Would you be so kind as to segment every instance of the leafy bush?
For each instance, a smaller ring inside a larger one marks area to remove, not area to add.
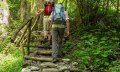
[[[7,45],[9,42],[9,40],[7,39],[3,40],[1,40],[0,43],[0,52],[4,50],[4,49]]]
[[[120,72],[120,61],[118,60],[115,61],[114,62],[113,60],[112,65],[107,72]]]
[[[73,49],[74,45],[75,44],[69,41],[68,41],[64,44],[64,48],[63,46],[64,50],[65,54],[66,53],[71,51]]]
[[[15,55],[9,54],[7,56],[3,54],[0,54],[0,59],[1,57],[0,64],[0,72],[21,72],[22,67],[23,63],[23,59],[21,54],[19,50],[15,50],[16,53],[13,54]]]
[[[6,40],[0,41],[0,72],[21,72],[22,67],[23,63],[23,58],[21,53],[20,50],[15,47],[14,44],[10,43],[10,42],[9,38],[4,39]]]
[[[102,32],[102,30],[97,30],[99,31],[95,31],[91,32],[93,31],[84,32],[84,34],[80,37],[80,41],[78,41],[76,48],[77,46],[77,50],[75,50],[73,54],[74,58],[78,59],[78,61],[80,64],[81,71],[82,70],[84,70],[97,71],[95,72],[99,71],[101,72],[106,71],[110,64],[113,60],[114,59],[110,56],[114,56],[118,47],[119,43],[118,40],[119,42],[119,37],[116,35],[114,35],[119,33],[115,30],[113,30],[110,32],[111,31]]]

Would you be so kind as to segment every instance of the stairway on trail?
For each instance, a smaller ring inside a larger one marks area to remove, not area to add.
[[[52,52],[50,45],[49,47],[45,46],[47,47],[41,46],[37,46],[34,51],[29,53],[31,54],[28,56],[23,57],[25,58],[25,63],[23,68],[21,72],[79,72],[78,63],[77,62],[73,62],[69,59],[64,59],[64,58],[60,61],[55,63],[51,62],[53,61],[52,54],[51,56]]]
[[[24,59],[25,65],[24,63],[23,68],[21,72],[79,72],[78,65],[78,63],[76,62],[74,62],[69,59],[63,59],[60,61],[56,63],[52,63],[53,59],[51,53],[52,55],[51,47],[49,46],[43,45],[46,42],[41,41],[43,38],[43,31],[39,31],[43,28],[40,27],[44,27],[43,26],[42,22],[43,16],[41,11],[41,16],[36,16],[29,18],[31,19],[26,19],[15,31],[12,37],[11,38],[11,42],[15,44],[15,46],[20,47],[22,53],[24,57]],[[34,48],[33,49],[31,53],[30,48]],[[37,45],[41,45],[42,46],[39,46]],[[40,20],[41,22],[38,21]]]

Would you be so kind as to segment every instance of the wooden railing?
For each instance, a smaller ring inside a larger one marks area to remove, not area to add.
[[[11,42],[14,43],[15,43],[15,44],[18,48],[19,46],[22,51],[24,56],[25,52],[23,47],[26,46],[27,48],[27,55],[29,55],[30,51],[29,44],[30,46],[31,39],[31,35],[34,30],[35,32],[34,28],[39,26],[37,26],[37,22],[39,21],[40,16],[42,16],[42,12],[41,11],[40,15],[37,15],[26,20],[15,30],[13,36],[11,38]]]

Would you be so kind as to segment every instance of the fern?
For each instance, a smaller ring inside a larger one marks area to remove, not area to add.
[[[0,41],[0,52],[4,50],[4,47],[5,49],[8,43],[9,43],[9,39],[7,38],[2,41]]]

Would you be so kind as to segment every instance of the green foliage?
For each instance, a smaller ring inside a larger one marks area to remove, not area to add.
[[[120,37],[119,39],[120,33],[120,28],[119,30],[120,24],[120,20],[119,9],[117,9],[117,6],[119,6],[118,2],[116,2],[120,0],[69,0],[71,1],[68,0],[67,6],[67,10],[70,17],[71,28],[72,38],[71,40],[67,41],[65,45],[64,46],[64,52],[67,53],[72,56],[73,59],[78,61],[80,64],[80,70],[83,72],[86,70],[93,72],[106,72],[104,71],[113,72],[119,72],[120,70],[120,64],[118,61],[114,61],[117,57],[117,52],[119,48],[118,47],[120,43]],[[6,72],[5,69],[11,72],[18,72],[20,71],[16,71],[21,68],[22,62],[22,58],[21,54],[18,50],[13,47],[15,46],[11,44],[7,38],[6,40],[2,41],[0,41],[0,52],[6,53],[7,52],[8,57],[6,57],[4,61],[1,62],[0,70],[3,72]],[[8,30],[12,31],[19,26],[20,23],[18,15],[20,6],[20,0],[14,1],[16,0],[8,0],[9,4],[10,13],[13,21],[12,22],[10,25],[10,27]],[[33,0],[27,0],[28,2],[26,3],[32,4]],[[39,4],[40,3],[36,1],[36,9]],[[59,0],[59,2],[63,2],[63,0]],[[18,65],[14,63],[18,62]],[[13,67],[17,67],[18,68],[13,68]],[[19,61],[17,60],[18,58],[19,60]],[[65,2],[64,5],[66,4]]]
[[[3,57],[0,56],[2,59],[0,61],[1,61],[0,64],[0,72],[21,72],[22,67],[23,63],[22,55],[21,55],[20,51],[16,50],[14,51],[17,53],[12,54],[14,55],[10,54],[6,56],[3,54]]]
[[[120,34],[119,30],[116,25],[120,26],[116,23],[111,22],[111,26],[110,24],[108,25],[109,21],[108,23],[105,24],[103,23],[106,21],[102,22],[101,21],[101,25],[99,24],[93,25],[95,26],[90,25],[86,25],[86,26],[78,24],[76,28],[74,29],[74,33],[72,35],[71,45],[70,45],[73,51],[71,53],[73,54],[71,55],[73,59],[78,61],[80,65],[80,70],[82,71],[89,70],[87,71],[103,72],[107,71],[107,70],[111,64],[111,62],[115,60],[115,57],[116,59],[118,55],[119,56],[118,52],[115,51],[119,50],[119,47],[118,47],[120,43],[120,37],[119,39]],[[116,69],[119,70],[118,66],[117,65]],[[112,67],[110,68],[114,68],[116,67]],[[117,19],[114,20],[118,21]],[[74,42],[75,41],[77,42]],[[75,44],[77,45],[74,45]]]
[[[108,66],[110,65],[108,64],[112,61],[109,60],[109,56],[113,54],[114,54],[114,52],[119,44],[119,43],[113,41],[116,40],[114,41],[118,40],[116,41],[120,40],[116,37],[112,37],[111,41],[109,38],[110,37],[103,37],[99,38],[96,36],[90,33],[91,34],[86,34],[81,37],[80,39],[82,43],[78,43],[77,47],[78,47],[79,50],[78,50],[73,53],[75,57],[79,59],[80,61],[79,60],[80,64],[80,67],[83,68],[85,67],[91,70],[95,70],[94,71],[99,69],[99,71],[101,71]],[[81,48],[81,46],[82,44],[84,48]]]
[[[19,17],[18,13],[20,5],[20,0],[8,0],[9,8],[11,16],[11,18],[15,19],[16,20],[19,18],[18,15]]]
[[[4,50],[4,47],[5,49],[8,43],[9,43],[9,39],[6,38],[5,40],[1,40],[0,43],[0,52]]]
[[[114,62],[113,60],[112,65],[107,72],[120,72],[120,61],[118,60],[115,61]]]
[[[10,39],[8,38],[7,38],[2,41],[0,41],[0,72],[21,72],[22,67],[23,63],[23,58],[21,53],[20,50],[15,47],[14,44],[10,43]]]
[[[68,41],[64,44],[64,48],[63,46],[64,50],[65,54],[66,53],[70,52],[73,48],[74,47],[74,43],[73,43],[69,41]]]
[[[10,54],[6,56],[2,57],[2,59],[0,61],[1,61],[0,66],[0,72],[21,72],[22,67],[23,63],[23,60],[21,55],[20,52],[15,50],[17,53],[15,53],[15,56]],[[20,55],[19,56],[19,54],[20,54]]]
[[[68,10],[70,18],[71,27],[72,39],[68,42],[65,44],[65,48],[66,52],[70,52],[72,59],[77,60],[79,63],[80,69],[82,72],[86,71],[97,72],[106,72],[109,68],[109,71],[107,72],[119,72],[119,65],[111,66],[112,62],[117,59],[117,58],[119,55],[117,51],[119,51],[120,37],[119,39],[120,33],[120,28],[119,30],[120,24],[120,17],[118,13],[116,11],[118,10],[110,3],[112,2],[113,4],[117,4],[117,1],[113,0],[109,0],[109,3],[108,0],[90,0],[92,1],[86,0],[73,0],[70,2],[68,2],[69,6],[68,5]],[[106,6],[107,4],[108,2],[108,6]]]
[[[10,22],[8,29],[7,27],[7,31],[11,32],[17,28],[19,27],[22,22],[21,20],[12,20],[11,23]]]

